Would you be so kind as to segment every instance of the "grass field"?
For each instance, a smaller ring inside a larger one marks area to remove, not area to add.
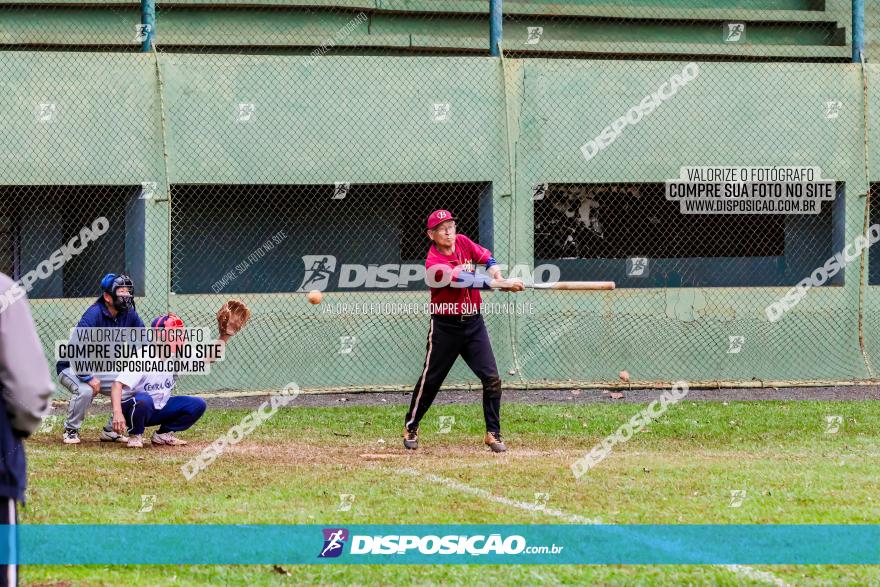
[[[869,401],[831,402],[682,402],[576,482],[569,465],[644,406],[636,404],[504,405],[503,414],[508,453],[494,456],[482,444],[482,414],[475,395],[474,405],[437,405],[422,424],[422,450],[407,454],[399,443],[403,406],[291,407],[283,410],[188,483],[179,466],[242,419],[248,409],[210,410],[196,428],[181,435],[193,442],[188,447],[131,449],[97,442],[97,432],[107,415],[89,417],[80,446],[62,446],[58,432],[39,434],[29,442],[29,503],[20,521],[33,524],[84,523],[298,524],[469,523],[576,523],[581,519],[599,519],[604,523],[879,523],[880,497],[876,491],[880,435],[880,403]],[[879,584],[878,567],[761,566],[742,569],[706,566],[343,566],[297,567],[248,566],[26,567],[21,571],[25,585],[131,585],[470,584],[549,585],[556,584],[761,585]],[[456,418],[449,433],[439,433],[439,416]],[[844,417],[836,433],[827,432],[829,414]],[[156,495],[152,511],[142,513],[142,495]],[[355,495],[349,511],[340,511],[340,494]],[[734,490],[746,491],[739,506],[730,496]]]

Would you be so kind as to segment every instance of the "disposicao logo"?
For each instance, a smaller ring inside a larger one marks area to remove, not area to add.
[[[510,555],[520,554],[527,550],[525,537],[516,535],[503,538],[498,533],[487,536],[482,535],[470,536],[450,535],[444,536],[432,535],[426,536],[404,535],[366,536],[357,535],[352,537],[350,553],[354,555],[370,554],[375,555],[403,555],[413,550],[423,555],[460,555],[465,554],[476,556],[491,554]]]
[[[525,538],[520,535],[503,536],[496,533],[485,535],[371,535],[350,535],[348,530],[343,528],[323,529],[324,539],[324,546],[318,558],[340,557],[345,547],[345,543],[349,543],[349,555],[467,555],[474,556],[497,555],[525,555],[548,554],[555,555],[561,553],[564,547],[555,545],[529,546]]]
[[[345,542],[349,539],[349,530],[342,528],[333,528],[329,529],[323,529],[324,541],[323,548],[318,558],[333,558],[338,557],[342,554]]]

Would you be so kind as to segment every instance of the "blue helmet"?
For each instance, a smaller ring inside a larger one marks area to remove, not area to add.
[[[116,310],[122,312],[134,308],[134,285],[132,279],[128,276],[124,274],[119,274],[109,273],[101,279],[101,287],[103,291],[111,296],[113,305]],[[118,295],[117,290],[121,288],[128,288],[129,294]]]

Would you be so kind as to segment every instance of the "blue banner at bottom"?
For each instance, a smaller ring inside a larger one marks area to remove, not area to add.
[[[0,527],[0,543],[9,547],[0,549],[0,563],[52,565],[121,564],[568,564],[880,564],[880,526],[874,525],[359,525],[337,526],[303,525],[21,525]]]

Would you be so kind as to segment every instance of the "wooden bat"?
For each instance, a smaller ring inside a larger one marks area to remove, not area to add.
[[[561,281],[559,282],[552,282],[540,284],[525,284],[526,289],[545,290],[587,291],[593,291],[614,290],[616,286],[614,281]]]
[[[560,282],[537,283],[539,284],[522,283],[526,289],[543,290],[576,291],[607,291],[616,289],[616,284],[612,281],[559,281]],[[493,286],[493,289],[502,289],[501,287]]]

